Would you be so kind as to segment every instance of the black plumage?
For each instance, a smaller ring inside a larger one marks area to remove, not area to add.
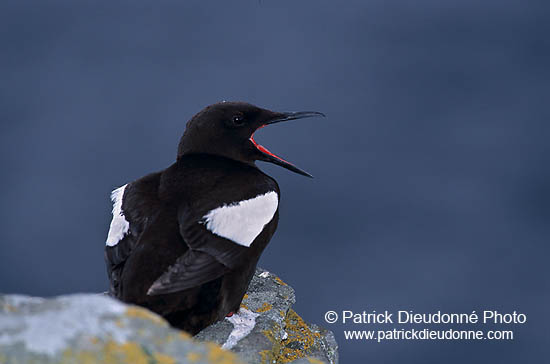
[[[178,149],[177,161],[165,170],[148,175],[128,184],[114,200],[113,220],[105,252],[111,294],[125,302],[144,306],[163,316],[174,326],[194,334],[210,324],[237,310],[254,272],[258,260],[277,228],[279,188],[275,180],[258,169],[254,162],[260,160],[272,162],[304,175],[308,174],[271,153],[254,141],[253,134],[257,129],[271,123],[319,115],[315,112],[279,113],[259,108],[249,104],[224,102],[207,107],[188,122]],[[254,239],[250,245],[242,237]],[[242,202],[256,199],[257,203]],[[209,213],[217,214],[209,220]],[[116,208],[117,198],[121,208]],[[246,226],[247,222],[257,226]]]

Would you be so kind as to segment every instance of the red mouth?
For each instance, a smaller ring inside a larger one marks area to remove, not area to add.
[[[254,146],[263,156],[260,160],[278,165],[298,174],[312,178],[313,176],[297,167],[293,164],[272,153],[266,148],[256,143],[253,137],[254,133],[253,132],[249,139]],[[306,111],[302,112],[297,112],[273,113],[271,120],[267,120],[264,125],[262,125],[258,128],[256,130],[263,128],[264,126],[287,121],[301,119],[316,116],[324,116],[324,114],[317,112]]]
[[[293,164],[276,155],[263,146],[257,143],[254,139],[254,134],[253,132],[249,139],[257,149],[261,152],[277,159],[283,162],[288,164],[293,165]],[[266,126],[267,125],[263,125],[256,129],[256,131]]]

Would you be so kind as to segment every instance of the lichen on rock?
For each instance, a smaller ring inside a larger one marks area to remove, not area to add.
[[[295,301],[295,294],[293,289],[274,274],[262,269],[258,268],[241,305],[241,309],[249,310],[258,314],[255,318],[255,325],[248,335],[244,336],[236,343],[231,343],[231,350],[239,354],[242,359],[251,364],[269,364],[290,363],[296,360],[307,359],[307,361],[334,364],[338,363],[337,345],[332,332],[320,328],[314,325],[309,325],[291,308]],[[232,319],[226,319],[205,329],[194,337],[200,340],[210,341],[223,345],[230,339],[233,331],[239,329],[231,324]]]
[[[0,363],[89,364],[95,363],[162,364],[190,363],[197,364],[216,363],[220,364],[243,363],[238,356],[213,344],[196,342],[187,333],[171,328],[164,319],[149,311],[139,307],[124,304],[107,296],[95,294],[77,294],[45,299],[15,295],[0,296]]]
[[[223,364],[246,363],[252,364],[301,363],[319,363],[334,364],[338,362],[337,345],[331,332],[306,323],[291,307],[295,302],[294,290],[275,275],[262,269],[257,269],[238,313],[205,329],[193,338],[189,334],[170,327],[163,318],[143,308],[126,304],[102,294],[80,294],[61,296],[48,299],[18,295],[0,295],[0,364],[38,363],[57,364],[129,363],[134,364],[201,364],[212,363]]]

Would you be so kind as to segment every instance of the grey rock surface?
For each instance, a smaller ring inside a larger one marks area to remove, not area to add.
[[[135,306],[127,305],[104,295],[92,294],[79,294],[46,299],[16,295],[0,296],[0,363],[12,364],[43,363],[83,364],[92,363],[172,364],[179,363],[243,363],[236,355],[226,351],[211,343],[200,343],[195,341],[186,333],[173,329],[160,317],[147,310]]]
[[[262,363],[290,363],[303,358],[309,362],[334,364],[338,363],[337,343],[332,333],[315,325],[308,325],[303,320],[291,307],[295,302],[294,290],[274,274],[262,269],[258,268],[243,300],[240,311],[233,316],[215,324],[205,329],[195,336],[197,340],[214,342],[238,354],[242,359],[251,364]]]
[[[17,295],[0,295],[0,364],[53,363],[115,363],[156,364],[255,363],[321,363],[334,364],[338,362],[337,345],[332,333],[315,325],[307,325],[291,307],[295,302],[294,290],[276,276],[262,269],[257,269],[238,313],[205,329],[193,338],[184,332],[171,328],[163,318],[143,308],[122,303],[103,294],[76,294],[47,299]]]

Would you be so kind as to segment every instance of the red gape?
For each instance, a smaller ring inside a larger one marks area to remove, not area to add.
[[[253,133],[250,138],[250,140],[254,145],[256,148],[262,152],[278,159],[289,164],[293,164],[276,155],[271,152],[266,148],[256,142],[253,137],[254,137],[254,133]],[[266,126],[264,125],[263,125],[258,128],[257,129],[256,131]]]
[[[229,312],[226,316],[227,317],[232,317],[234,314],[234,312],[233,311]]]

